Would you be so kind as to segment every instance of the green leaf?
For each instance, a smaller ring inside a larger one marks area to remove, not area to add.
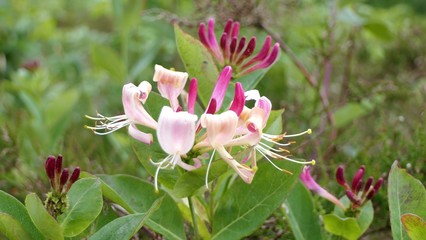
[[[197,190],[205,185],[205,180],[207,168],[207,165],[203,165],[203,166],[195,170],[184,173],[177,181],[172,192],[175,197],[181,198],[190,196],[194,194]],[[211,165],[209,176],[209,182],[217,178],[226,172],[228,168],[228,166],[225,161],[218,160]]]
[[[270,67],[266,69],[261,69],[253,72],[240,78],[236,78],[235,81],[237,82],[241,82],[242,85],[244,90],[249,90],[254,89],[263,77],[268,71]]]
[[[9,239],[12,240],[29,240],[31,239],[23,227],[15,218],[8,214],[4,213],[0,213],[0,233],[1,233]]]
[[[132,176],[122,175],[116,175],[112,176],[108,175],[98,175],[103,182],[103,185],[107,185],[109,190],[103,193],[105,197],[117,203],[125,203],[122,207],[126,209],[129,213],[146,213],[156,200],[164,197],[160,207],[150,218],[145,224],[155,231],[158,232],[169,239],[186,239],[184,228],[184,221],[174,200],[165,192],[160,190],[159,193],[156,193],[154,187],[151,183]]]
[[[368,21],[364,26],[364,28],[373,34],[374,36],[383,41],[389,41],[393,39],[393,35],[391,31],[388,26],[388,25],[385,24],[385,22],[379,21]]]
[[[369,109],[361,104],[357,103],[349,103],[344,106],[338,109],[334,114],[335,121],[335,125],[337,128],[341,128],[353,122],[354,120],[359,118],[365,115],[369,112]]]
[[[190,77],[194,77],[198,79],[198,96],[202,103],[206,106],[210,99],[211,94],[219,76],[219,72],[211,55],[201,42],[189,35],[184,32],[180,29],[178,25],[174,25],[177,48],[180,56]]]
[[[46,109],[45,116],[49,116],[46,120],[48,126],[52,128],[60,122],[66,117],[68,117],[73,108],[79,99],[79,92],[75,89],[69,89],[57,95],[56,98],[46,103]]]
[[[294,235],[297,240],[304,240],[317,239],[322,240],[319,216],[315,209],[314,204],[311,193],[302,185],[299,180],[292,192],[288,197],[285,202],[286,214],[290,225]]]
[[[326,230],[336,235],[341,236],[348,239],[357,239],[368,229],[371,224],[374,217],[374,210],[371,201],[368,201],[364,206],[359,209],[360,211],[356,217],[346,217],[344,211],[340,208],[336,206],[333,213],[325,216],[331,215],[335,217],[327,217],[323,216],[323,220]],[[340,201],[344,206],[349,207],[350,203],[349,199],[345,196],[340,199]]]
[[[403,214],[410,213],[418,215],[422,219],[426,219],[426,190],[422,183],[406,172],[405,169],[400,169],[396,160],[392,166],[389,176],[388,189],[388,194],[391,226],[393,239],[398,240],[409,239],[408,235],[403,229],[401,218]]]
[[[56,240],[57,239],[64,239],[62,229],[56,220],[48,213],[39,197],[34,193],[30,193],[32,194],[28,194],[25,200],[25,205],[28,212],[32,220],[35,225],[44,236],[48,239]]]
[[[69,207],[67,211],[62,215],[58,219],[64,231],[64,235],[67,237],[72,237],[77,235],[85,230],[97,217],[102,210],[103,202],[102,197],[101,184],[99,180],[91,178],[86,178],[75,182],[68,193],[69,201]]]
[[[147,220],[152,214],[153,212],[157,210],[160,205],[163,198],[159,198],[161,199],[156,200],[149,210],[145,213],[140,213],[132,214],[122,217],[116,219],[112,221],[106,225],[97,232],[91,237],[88,239],[93,240],[105,240],[109,239],[113,240],[118,239],[129,239],[136,234],[139,229],[144,225]]]
[[[8,214],[11,217],[21,224],[26,233],[34,239],[44,239],[43,235],[40,233],[33,223],[24,206],[24,205],[15,198],[7,193],[0,190],[0,213]],[[2,217],[8,219],[10,217]],[[22,234],[25,235],[25,233]]]
[[[126,69],[124,63],[119,59],[121,59],[115,50],[107,46],[103,45],[93,45],[91,51],[91,58],[94,64],[101,69],[105,70],[110,74],[113,79],[117,81],[117,83],[122,83],[125,81],[126,73]]]
[[[285,161],[275,161],[276,164],[292,172],[293,174],[287,174],[280,171],[273,167],[269,162],[263,161],[258,165],[259,169],[254,178],[252,184],[247,184],[238,178],[232,186],[231,186],[220,200],[217,209],[214,214],[212,226],[213,230],[213,234],[212,239],[239,239],[248,235],[259,227],[264,221],[285,199],[291,191],[297,180],[303,166]]]
[[[334,214],[323,215],[323,219],[325,227],[327,231],[336,235],[341,236],[347,239],[357,239],[363,233],[355,218],[342,218]]]
[[[426,222],[420,217],[414,214],[403,214],[401,218],[401,220],[408,235],[412,240],[420,240],[425,238],[426,234]]]

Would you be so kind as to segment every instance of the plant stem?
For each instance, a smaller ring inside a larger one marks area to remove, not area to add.
[[[199,240],[198,227],[196,219],[195,210],[193,206],[191,197],[189,197],[187,198],[191,213],[192,220],[193,224],[193,230],[194,238],[195,240]]]

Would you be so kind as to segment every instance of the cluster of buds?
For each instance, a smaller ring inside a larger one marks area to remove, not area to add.
[[[47,198],[45,202],[45,206],[49,213],[56,218],[58,216],[65,212],[68,206],[68,202],[67,193],[71,187],[73,183],[77,181],[79,177],[80,173],[80,168],[78,167],[75,168],[70,177],[68,168],[62,168],[63,159],[62,155],[58,155],[58,157],[50,156],[47,159],[45,163],[45,169],[51,185],[52,191],[47,194]]]
[[[336,174],[336,179],[339,185],[344,186],[346,193],[346,195],[351,202],[351,208],[354,210],[364,205],[367,201],[371,200],[380,188],[383,182],[383,178],[379,178],[373,186],[374,179],[371,175],[364,184],[363,183],[363,178],[365,170],[365,166],[361,166],[354,176],[352,181],[351,186],[346,182],[343,166],[340,165],[337,169]]]
[[[280,48],[278,43],[275,43],[271,48],[271,37],[267,36],[260,51],[253,57],[251,57],[256,47],[256,37],[251,37],[249,41],[245,36],[239,37],[240,24],[236,21],[230,20],[227,21],[220,39],[220,43],[217,42],[214,30],[214,19],[208,19],[207,28],[204,23],[200,23],[198,34],[201,42],[209,51],[217,62],[222,67],[228,65],[232,66],[236,73],[234,77],[240,77],[257,70],[267,68],[273,64],[278,57]]]
[[[344,174],[344,170],[343,166],[338,166],[336,173],[336,179],[339,185],[343,186],[346,191],[346,195],[350,201],[350,207],[345,207],[340,201],[340,200],[323,188],[311,177],[310,172],[308,167],[304,168],[300,177],[303,184],[310,190],[314,192],[320,196],[328,200],[345,211],[345,213],[351,216],[357,213],[359,208],[365,205],[378,191],[383,183],[383,179],[379,178],[373,186],[374,178],[370,176],[364,186],[362,179],[366,168],[362,165],[355,175],[352,181],[351,186],[346,182]]]
[[[198,82],[196,78],[190,80],[188,93],[183,91],[188,77],[187,73],[166,69],[160,65],[156,65],[153,80],[157,85],[160,95],[169,101],[170,106],[163,106],[157,121],[146,111],[144,106],[147,101],[152,88],[151,84],[146,81],[141,82],[138,87],[131,83],[123,85],[122,100],[125,114],[112,117],[107,117],[98,113],[96,117],[85,116],[96,121],[95,126],[86,126],[97,134],[104,135],[128,126],[129,135],[146,144],[152,144],[154,140],[152,135],[138,129],[137,125],[141,125],[155,130],[159,144],[167,156],[163,159],[149,159],[157,168],[154,179],[156,189],[158,189],[158,174],[161,169],[172,169],[177,165],[188,171],[194,170],[202,165],[202,159],[207,164],[206,187],[208,187],[208,173],[216,152],[246,183],[251,183],[257,169],[256,160],[256,151],[260,154],[280,171],[287,171],[275,165],[271,159],[280,159],[305,164],[315,164],[314,160],[306,162],[297,161],[289,157],[289,151],[284,148],[293,142],[280,142],[281,140],[311,133],[310,129],[298,134],[289,135],[285,133],[274,135],[263,132],[269,117],[272,107],[270,100],[264,96],[260,97],[258,90],[244,91],[241,83],[237,82],[235,86],[233,101],[227,106],[222,109],[223,102],[232,76],[232,67],[227,66],[222,69],[212,93],[210,100],[204,112],[198,117],[195,112],[195,104],[198,92]],[[250,108],[245,105],[246,101],[254,101],[254,106]],[[230,152],[239,152],[233,156]],[[206,161],[210,155],[210,161]]]

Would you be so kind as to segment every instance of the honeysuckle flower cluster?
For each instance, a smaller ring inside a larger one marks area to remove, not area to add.
[[[63,159],[62,155],[58,155],[58,157],[50,156],[46,159],[45,166],[46,173],[50,181],[52,191],[47,194],[47,197],[45,202],[45,206],[49,213],[55,218],[65,212],[68,207],[68,201],[67,194],[73,183],[77,181],[79,177],[80,173],[80,167],[75,167],[71,175],[69,174],[70,172],[68,168],[62,168]]]
[[[201,42],[209,51],[217,62],[219,66],[231,65],[235,72],[235,77],[240,77],[257,70],[267,68],[275,62],[279,55],[280,48],[278,43],[275,43],[271,48],[272,41],[271,37],[267,36],[260,51],[254,56],[252,56],[256,47],[256,37],[251,37],[249,41],[245,36],[239,37],[240,23],[231,19],[228,20],[225,26],[219,42],[217,41],[214,30],[215,26],[214,18],[208,20],[207,27],[205,23],[200,23],[198,34]]]
[[[314,192],[320,196],[330,201],[340,208],[345,211],[345,213],[352,216],[357,213],[359,208],[363,206],[370,200],[373,198],[380,188],[383,182],[383,178],[379,178],[373,186],[374,179],[371,175],[364,184],[362,179],[365,171],[365,167],[361,166],[354,176],[352,181],[351,186],[347,183],[344,174],[344,168],[340,165],[336,171],[336,177],[337,183],[345,188],[346,195],[350,201],[350,206],[346,207],[333,195],[323,188],[311,177],[309,167],[304,167],[300,178],[303,184],[310,190]]]
[[[151,163],[157,167],[154,178],[155,186],[158,190],[158,176],[161,169],[173,169],[177,165],[188,171],[196,169],[202,165],[201,159],[206,153],[210,154],[207,169],[206,184],[208,188],[208,173],[216,152],[246,183],[251,183],[257,170],[256,159],[256,153],[259,153],[279,170],[285,171],[274,164],[272,159],[286,160],[303,164],[315,164],[314,160],[307,162],[296,161],[288,156],[289,152],[282,148],[292,143],[279,143],[284,139],[311,133],[310,129],[299,134],[288,135],[284,133],[276,135],[268,134],[264,132],[272,107],[270,100],[266,96],[261,96],[257,90],[245,91],[239,81],[235,85],[233,100],[228,106],[222,106],[232,75],[232,70],[231,66],[225,66],[220,73],[210,99],[203,113],[199,117],[195,113],[195,107],[198,91],[198,82],[196,78],[191,79],[187,93],[183,91],[188,77],[187,73],[167,69],[156,64],[153,80],[157,84],[160,94],[169,101],[170,106],[163,106],[157,121],[145,110],[144,106],[149,97],[152,87],[149,82],[144,81],[137,86],[131,83],[124,85],[122,93],[122,101],[125,114],[112,117],[107,117],[98,113],[96,117],[86,116],[96,122],[95,126],[89,128],[97,134],[102,135],[110,133],[127,126],[130,136],[144,143],[149,144],[153,143],[153,136],[138,129],[137,124],[156,130],[158,143],[167,155],[164,159],[150,159]],[[245,105],[246,101],[254,101],[254,105],[251,109]],[[241,153],[242,157],[235,158],[234,149]],[[182,101],[178,101],[181,96]]]

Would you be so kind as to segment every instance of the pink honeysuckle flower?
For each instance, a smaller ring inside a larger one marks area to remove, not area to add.
[[[157,135],[158,141],[162,149],[169,155],[161,161],[157,162],[150,161],[158,167],[155,174],[155,187],[158,191],[158,176],[160,169],[170,168],[172,169],[177,165],[189,171],[193,170],[200,166],[199,161],[193,166],[182,161],[181,157],[188,153],[194,145],[197,116],[193,114],[184,111],[176,112],[171,108],[167,106],[164,106],[161,111],[158,121]]]
[[[217,112],[221,107],[224,98],[232,76],[232,68],[229,66],[225,66],[219,75],[219,77],[217,81],[210,100],[208,105],[206,108],[206,112],[209,113],[213,114]]]
[[[143,81],[136,87],[133,83],[124,84],[122,92],[122,101],[125,114],[111,117],[106,117],[99,113],[98,112],[96,117],[86,116],[88,118],[96,121],[96,125],[94,127],[86,126],[86,128],[91,129],[96,135],[106,135],[126,126],[128,126],[128,133],[134,138],[144,143],[151,144],[153,140],[152,135],[140,131],[136,126],[136,124],[142,125],[153,129],[157,129],[157,123],[144,108],[143,105],[148,97],[152,87],[147,81]]]
[[[217,115],[209,114],[203,114],[201,118],[201,123],[202,127],[206,129],[206,133],[205,138],[194,146],[194,150],[202,147],[213,148],[214,150],[211,156],[208,166],[206,177],[206,185],[208,188],[208,174],[210,167],[212,161],[214,156],[215,151],[217,151],[223,160],[228,163],[246,183],[251,183],[254,176],[255,170],[248,167],[237,162],[229,153],[224,147],[227,143],[231,141],[235,135],[238,122],[238,118],[237,114],[233,111],[229,110]]]
[[[275,62],[279,55],[279,44],[277,43],[271,47],[271,37],[267,36],[261,50],[254,57],[250,58],[254,51],[256,44],[256,38],[252,37],[246,44],[246,36],[239,38],[239,34],[240,24],[236,21],[228,20],[224,28],[219,45],[214,34],[214,19],[210,18],[208,21],[207,28],[205,23],[201,23],[198,32],[199,38],[202,43],[210,52],[221,66],[230,65],[235,69],[236,77],[240,77],[247,74],[260,69],[267,68]]]
[[[179,107],[178,97],[182,92],[185,85],[188,77],[188,73],[175,71],[166,69],[160,65],[155,65],[155,71],[153,79],[154,82],[157,82],[157,86],[159,91],[162,96],[170,101],[170,104],[175,112]]]
[[[342,209],[345,210],[346,208],[338,199],[323,188],[314,180],[310,174],[310,172],[309,167],[305,166],[300,176],[300,178],[303,184],[310,190],[314,192],[320,196],[328,200],[336,205]]]
[[[307,162],[298,161],[289,157],[289,151],[283,148],[290,145],[292,142],[284,143],[280,143],[279,141],[285,138],[290,138],[312,133],[310,129],[301,133],[290,135],[285,133],[277,135],[268,134],[263,132],[270,114],[272,108],[272,104],[268,98],[260,96],[257,90],[246,92],[246,100],[255,100],[255,106],[251,109],[246,108],[240,118],[240,125],[236,132],[238,136],[226,144],[226,146],[244,146],[250,149],[248,157],[243,160],[244,163],[250,159],[252,168],[256,168],[256,152],[258,152],[276,168],[281,171],[288,172],[287,170],[278,167],[271,159],[282,159],[301,164],[315,164],[314,160]],[[270,144],[278,146],[278,148],[271,147]]]

